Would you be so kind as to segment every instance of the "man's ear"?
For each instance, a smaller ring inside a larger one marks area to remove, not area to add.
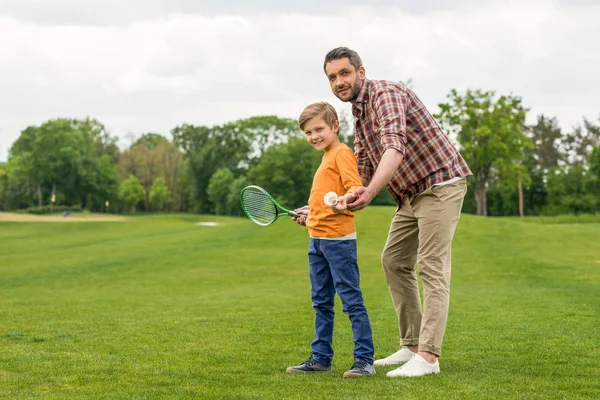
[[[360,66],[357,72],[361,80],[364,80],[366,76],[366,71],[364,67],[365,66]]]

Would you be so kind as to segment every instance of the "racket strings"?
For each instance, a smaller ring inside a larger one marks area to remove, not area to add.
[[[267,194],[259,190],[253,188],[249,188],[243,192],[242,198],[243,203],[249,217],[259,224],[267,225],[273,222],[277,216],[277,210],[274,204],[268,196]]]

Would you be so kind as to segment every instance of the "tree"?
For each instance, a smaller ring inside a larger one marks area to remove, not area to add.
[[[240,194],[243,188],[249,185],[248,179],[244,176],[240,176],[232,181],[229,187],[228,193],[226,199],[226,203],[229,211],[228,214],[238,216],[244,215],[243,210],[240,203]]]
[[[158,145],[169,143],[169,140],[165,137],[159,134],[155,133],[145,133],[140,136],[129,148],[134,148],[138,146],[143,146],[150,149],[156,148]]]
[[[537,116],[537,123],[527,127],[527,134],[532,140],[533,146],[529,153],[533,155],[539,166],[543,168],[555,168],[559,166],[560,162],[564,160],[565,155],[561,153],[561,140],[563,136],[561,129],[556,118],[549,118],[542,114]]]
[[[182,204],[181,177],[181,173],[183,162],[183,155],[175,143],[169,142],[169,140],[158,134],[151,133],[143,135],[128,148],[119,154],[119,167],[122,178],[133,175],[139,179],[149,197],[153,185],[157,178],[162,177],[172,195],[175,210],[181,210]],[[149,209],[150,198],[145,198],[144,208]]]
[[[591,121],[583,117],[583,128],[580,124],[565,136],[564,143],[568,156],[568,162],[572,165],[579,165],[577,164],[587,165],[587,162],[593,148],[600,145],[600,126],[596,125]]]
[[[598,208],[598,198],[591,190],[595,182],[594,176],[581,165],[571,166],[560,167],[552,171],[548,176],[547,188],[548,192],[548,203],[542,213],[551,215],[568,214],[594,213]]]
[[[34,194],[40,207],[44,200],[50,200],[51,195],[56,187],[57,198],[69,205],[86,204],[86,207],[100,209],[108,195],[115,192],[118,182],[115,166],[116,151],[116,138],[111,137],[100,123],[92,119],[79,120],[65,119],[55,119],[46,122],[39,126],[31,126],[25,129],[11,147],[8,166],[15,195]]]
[[[233,174],[228,168],[221,168],[214,173],[210,180],[207,190],[208,199],[215,205],[215,213],[218,215],[225,215],[230,213],[230,206],[227,201],[227,197],[230,192],[230,187],[235,178]]]
[[[189,174],[186,178],[191,184],[191,197],[190,202],[195,212],[209,213],[214,211],[215,204],[210,201],[207,194],[207,187],[213,174],[220,168],[227,168],[235,175],[241,175],[257,163],[262,154],[273,146],[286,142],[291,137],[299,137],[301,133],[298,128],[296,122],[290,119],[283,119],[273,116],[259,116],[211,127],[202,126],[184,125],[174,128],[172,134],[175,142],[186,154],[186,170]]]
[[[251,147],[248,157],[250,164],[254,164],[258,159],[266,150],[275,145],[285,143],[291,138],[295,138],[303,137],[296,120],[287,118],[280,118],[272,115],[268,116],[257,116],[239,120],[225,124],[220,128],[230,134],[241,135],[250,139]]]
[[[595,211],[600,212],[600,145],[593,148],[589,158],[589,171],[590,175],[588,191],[595,197],[597,206]]]
[[[353,126],[353,121],[351,117],[346,110],[342,110],[339,114],[340,127],[339,130],[339,140],[347,145],[350,149],[354,149],[353,143],[354,139]]]
[[[525,110],[522,105],[520,97],[508,96],[503,95],[497,98],[493,91],[467,90],[463,96],[453,89],[448,96],[449,102],[440,104],[440,113],[436,115],[449,130],[457,133],[457,138],[461,148],[461,153],[472,170],[474,177],[476,211],[478,215],[487,215],[487,193],[489,181],[493,174],[499,172],[504,175],[515,176],[523,176],[524,170],[514,162],[523,159],[523,151],[531,141],[524,133]]]
[[[4,163],[0,162],[0,210],[6,210],[6,201],[8,182],[8,177],[7,173],[5,169],[6,165],[6,163]]]
[[[139,181],[135,176],[131,175],[128,178],[122,181],[119,187],[119,198],[124,205],[129,208],[131,213],[135,213],[137,204],[145,199],[146,194],[143,187]]]
[[[150,191],[150,196],[149,194],[150,202],[154,208],[160,211],[164,210],[165,206],[172,202],[172,198],[171,193],[166,185],[165,181],[162,177],[156,179]]]
[[[172,134],[175,142],[186,154],[186,171],[189,175],[185,178],[191,183],[190,195],[193,198],[189,199],[193,211],[203,213],[210,213],[214,211],[214,205],[209,199],[206,191],[211,177],[219,168],[228,168],[232,170],[239,170],[241,161],[247,161],[250,148],[250,139],[242,135],[226,133],[218,128],[210,128],[203,126],[183,125],[173,129]]]
[[[248,172],[248,181],[263,187],[281,204],[291,209],[307,204],[311,189],[313,176],[320,163],[323,153],[316,151],[304,139],[294,138],[285,143],[274,146],[265,152],[258,163]]]

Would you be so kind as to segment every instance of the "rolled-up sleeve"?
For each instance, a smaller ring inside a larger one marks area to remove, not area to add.
[[[392,148],[398,150],[404,157],[405,153],[405,148],[407,140],[406,135],[406,95],[396,88],[391,87],[381,91],[375,96],[375,111],[380,127],[380,145],[383,151]]]

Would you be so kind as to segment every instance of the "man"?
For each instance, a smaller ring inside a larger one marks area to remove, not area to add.
[[[400,333],[400,350],[386,358],[374,361],[377,366],[405,364],[387,373],[388,377],[419,376],[440,372],[439,361],[448,312],[451,265],[451,244],[466,192],[466,177],[472,174],[463,158],[449,140],[433,117],[412,90],[392,81],[367,80],[361,59],[356,52],[343,46],[330,51],[325,57],[324,69],[333,92],[340,100],[351,103],[354,117],[354,149],[363,186],[355,191],[356,200],[348,205],[348,210],[355,211],[365,208],[385,185],[399,206],[393,216],[386,244],[382,254],[382,263],[389,289],[398,317]],[[423,305],[421,309],[415,265],[419,265],[419,272],[423,285]]]

